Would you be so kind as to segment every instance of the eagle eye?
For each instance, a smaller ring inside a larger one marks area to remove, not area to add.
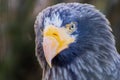
[[[70,34],[74,32],[76,29],[76,22],[72,22],[68,24],[66,24],[66,28],[67,30]]]

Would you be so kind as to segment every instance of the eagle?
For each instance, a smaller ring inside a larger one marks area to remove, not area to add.
[[[36,18],[35,25],[34,24],[35,36],[35,50],[36,56],[38,60],[43,71],[42,76],[42,80],[120,80],[120,55],[119,55],[115,46],[115,41],[114,36],[112,33],[112,29],[110,28],[110,24],[109,22],[103,14],[92,5],[91,4],[75,3],[60,3],[55,5],[54,5],[47,8],[40,12]]]

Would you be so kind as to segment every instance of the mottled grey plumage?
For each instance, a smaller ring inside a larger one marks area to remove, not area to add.
[[[111,32],[111,27],[110,29],[109,23],[103,14],[102,14],[91,5],[87,4],[73,3],[62,3],[54,6],[49,7],[41,12],[37,17],[35,24],[35,28],[36,42],[36,55],[43,70],[43,73],[42,80],[120,80],[120,57],[116,49],[115,44],[114,37]],[[57,56],[56,57],[53,61],[53,67],[51,68],[50,69],[45,59],[43,52],[42,43],[43,39],[42,36],[42,32],[45,26],[49,24],[51,24],[55,25],[59,27],[63,26],[70,21],[77,21],[79,22],[78,25],[79,28],[77,32],[78,32],[76,43],[70,45],[70,46],[66,52],[69,52],[69,49],[72,53],[65,54],[64,56],[64,52]],[[75,55],[74,54],[71,60],[71,56],[68,55],[72,55],[73,52]],[[59,59],[60,58],[64,61],[59,61]],[[53,17],[57,14],[59,16],[55,17]],[[59,17],[61,18],[59,21],[58,18]],[[65,57],[68,60],[64,60]],[[54,22],[57,20],[58,23]],[[56,19],[56,20],[53,19],[57,18]],[[55,61],[57,60],[58,62]],[[75,50],[75,54],[74,52]]]

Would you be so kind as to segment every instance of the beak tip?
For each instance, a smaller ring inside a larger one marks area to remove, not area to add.
[[[50,68],[52,68],[52,64],[51,61],[47,61],[48,64]]]
[[[49,64],[49,67],[52,68],[52,66],[53,65]]]

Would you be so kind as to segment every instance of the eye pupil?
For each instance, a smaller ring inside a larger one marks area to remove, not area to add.
[[[72,23],[70,29],[74,29],[75,27],[74,23],[73,25]]]
[[[71,28],[74,28],[74,25],[71,25]]]

